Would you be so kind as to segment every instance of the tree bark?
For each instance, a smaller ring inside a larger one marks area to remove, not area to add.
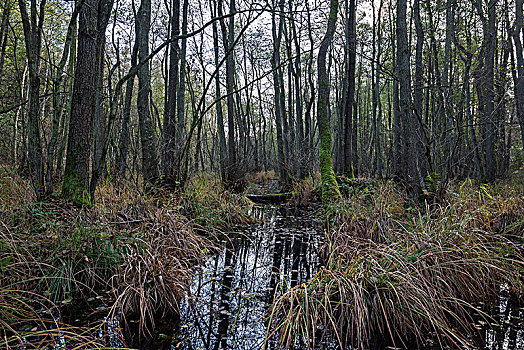
[[[323,39],[319,50],[317,63],[318,67],[318,102],[317,107],[318,123],[321,141],[320,150],[320,166],[322,182],[322,199],[324,203],[340,200],[341,196],[335,176],[333,168],[331,153],[332,139],[329,124],[328,114],[329,94],[329,80],[326,68],[326,58],[335,30],[337,18],[338,4],[338,0],[330,0],[330,10],[326,33]]]
[[[222,106],[220,83],[220,74],[215,74],[215,89],[216,111],[217,124],[219,143],[219,162],[221,177],[223,181],[226,180],[226,176],[227,160],[229,159],[224,126],[224,122]],[[218,29],[215,21],[212,25],[213,32],[214,56],[215,65],[217,68],[220,62],[219,55],[219,44]],[[215,0],[212,4],[210,0],[210,7],[214,9],[213,16],[216,16],[217,10],[217,3]]]
[[[183,38],[181,43],[180,60],[180,65],[179,82],[177,88],[177,100],[176,105],[177,115],[176,140],[178,141],[178,145],[176,145],[177,151],[177,177],[178,175],[180,180],[185,178],[185,171],[182,170],[182,166],[184,154],[183,146],[185,141],[184,135],[185,119],[185,103],[186,81],[186,58],[187,38]],[[182,27],[182,35],[187,35],[187,24],[188,0],[183,0]]]
[[[31,8],[29,16],[26,6],[25,0],[18,0],[22,20],[28,65],[29,79],[29,88],[28,97],[29,101],[28,112],[27,134],[28,140],[27,158],[33,186],[36,194],[37,200],[42,200],[45,195],[44,170],[43,157],[40,132],[40,64],[41,42],[44,17],[44,11],[46,0],[41,0],[38,11],[36,0],[31,0]]]
[[[173,175],[176,155],[176,113],[177,87],[179,80],[179,46],[177,37],[180,35],[180,0],[173,0],[171,12],[171,43],[169,47],[169,65],[167,93],[167,104],[164,113],[162,167],[163,174],[169,176]]]
[[[236,117],[235,112],[235,102],[234,98],[235,88],[235,70],[233,46],[234,44],[234,15],[236,11],[235,0],[230,0],[230,16],[227,29],[224,19],[220,19],[220,23],[222,32],[224,49],[228,54],[226,61],[226,86],[227,100],[228,146],[228,164],[226,172],[227,182],[234,181],[234,168],[237,162],[235,132],[235,121]],[[223,0],[218,0],[218,15],[223,17],[222,4]]]
[[[273,72],[274,94],[274,101],[275,121],[277,141],[277,153],[279,177],[281,184],[285,186],[288,182],[288,178],[286,164],[286,159],[284,147],[284,141],[282,121],[282,110],[281,112],[282,105],[280,101],[282,97],[281,92],[281,82],[279,74],[280,58],[280,48],[283,29],[283,23],[281,16],[279,20],[278,30],[277,28],[275,15],[272,11],[272,26],[273,46],[273,50],[271,62]]]
[[[150,113],[150,64],[143,64],[138,71],[138,87],[137,106],[139,118],[140,138],[142,150],[142,173],[145,181],[148,182],[155,179],[158,175],[155,134],[154,128]],[[136,39],[138,43],[138,58],[140,62],[145,61],[149,54],[149,33],[151,21],[151,0],[142,0],[140,7],[137,13],[136,26]]]
[[[93,130],[93,117],[96,111],[96,94],[98,75],[101,70],[99,66],[101,62],[100,57],[103,51],[100,36],[104,36],[113,2],[109,0],[85,0],[79,14],[77,54],[75,69],[75,75],[71,105],[71,111],[67,150],[66,164],[62,186],[62,192],[63,196],[78,205],[90,204],[92,200],[89,189],[89,177],[91,146],[91,141]]]
[[[419,171],[420,164],[417,164],[419,159],[417,126],[413,119],[411,95],[410,51],[408,43],[407,26],[406,20],[407,4],[407,0],[397,0],[397,58],[399,89],[399,100],[400,112],[399,117],[402,131],[401,138],[401,161],[400,165],[403,177],[406,182],[409,195],[413,198],[417,198],[421,191],[422,181]]]
[[[524,65],[523,48],[521,39],[521,35],[523,27],[523,8],[524,0],[515,0],[516,20],[515,25],[515,29],[513,33],[513,39],[515,47],[517,70],[517,75],[515,83],[514,81],[514,86],[516,101],[516,110],[521,132],[521,140],[524,148]]]
[[[353,147],[355,143],[353,139],[355,134],[353,130],[356,126],[354,122],[355,90],[356,55],[356,0],[349,0],[349,6],[348,4],[348,0],[345,0],[346,12],[346,23],[345,27],[346,43],[345,45],[347,61],[346,72],[346,79],[347,83],[345,101],[345,109],[344,124],[345,128],[344,133],[344,172],[352,177],[354,176],[354,163],[353,155],[356,151]]]

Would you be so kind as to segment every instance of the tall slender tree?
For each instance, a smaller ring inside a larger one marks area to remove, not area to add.
[[[137,105],[139,120],[141,148],[142,148],[142,172],[145,181],[150,181],[154,179],[158,176],[158,168],[154,125],[151,118],[150,107],[150,96],[151,92],[150,79],[150,64],[143,64],[138,71],[138,86]],[[151,0],[142,0],[140,7],[137,13],[136,26],[136,40],[138,43],[138,57],[140,62],[145,61],[149,55],[149,36],[151,21]]]
[[[515,47],[515,51],[517,70],[516,78],[514,82],[514,86],[516,101],[516,109],[521,131],[521,140],[524,148],[524,60],[523,47],[521,37],[523,30],[523,8],[524,0],[515,0],[515,28],[513,32],[513,39]]]
[[[83,0],[85,1],[79,13],[77,52],[71,108],[70,123],[67,146],[66,164],[62,186],[62,193],[64,197],[71,200],[77,205],[88,204],[92,200],[89,189],[91,148],[91,142],[93,130],[93,119],[96,109],[96,94],[98,75],[102,71],[99,66],[103,62],[100,58],[103,52],[103,46],[105,33],[113,4],[113,0]]]
[[[338,0],[330,0],[330,9],[326,33],[320,46],[317,60],[318,72],[318,93],[317,114],[318,124],[320,135],[320,166],[322,182],[322,200],[325,202],[337,201],[341,196],[336,178],[334,173],[331,153],[332,139],[329,125],[328,112],[329,96],[330,92],[329,83],[329,79],[326,64],[327,54],[333,38],[336,26],[338,7]]]
[[[40,71],[42,36],[42,30],[44,22],[46,0],[41,0],[38,7],[36,0],[31,0],[30,7],[30,14],[28,13],[26,5],[26,0],[18,0],[24,35],[28,65],[29,79],[29,90],[28,95],[29,103],[28,112],[27,133],[28,141],[27,158],[33,184],[38,201],[44,198],[45,193],[44,172],[44,166],[40,132]]]

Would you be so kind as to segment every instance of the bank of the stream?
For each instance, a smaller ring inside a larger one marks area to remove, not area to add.
[[[500,344],[492,341],[502,337],[517,348],[522,347],[522,328],[520,320],[509,316],[499,324],[497,306],[502,305],[504,299],[516,301],[523,296],[524,188],[520,185],[477,186],[468,180],[449,187],[444,195],[429,194],[425,207],[415,206],[393,183],[378,183],[348,190],[344,200],[327,208],[327,244],[321,252],[325,265],[307,282],[282,293],[274,302],[270,329],[275,329],[280,343],[285,347],[318,347],[327,337],[343,348],[380,349],[387,347],[434,349],[450,347],[499,349]],[[521,314],[518,302],[511,312]],[[501,328],[508,334],[500,335]],[[507,337],[513,333],[513,341]]]

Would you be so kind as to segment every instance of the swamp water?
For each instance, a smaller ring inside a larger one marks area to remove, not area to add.
[[[321,228],[321,222],[315,218],[313,211],[298,211],[281,207],[255,207],[253,213],[260,223],[227,242],[222,242],[225,247],[220,254],[210,259],[195,275],[189,296],[182,304],[178,347],[184,349],[240,349],[244,350],[259,349],[263,348],[267,327],[267,311],[277,288],[288,288],[309,280],[319,269],[318,251],[324,237]]]
[[[170,348],[193,350],[207,349],[211,350],[226,349],[251,350],[263,349],[267,328],[268,309],[277,288],[287,289],[298,284],[308,281],[318,270],[321,264],[317,255],[324,239],[321,220],[316,217],[313,210],[297,210],[283,207],[264,206],[255,208],[253,213],[260,223],[241,231],[237,237],[223,243],[224,248],[195,273],[190,293],[187,298],[181,305],[181,318],[176,336],[177,340]],[[498,308],[491,311],[493,320],[491,328],[486,322],[479,321],[477,326],[486,342],[485,350],[503,350],[524,349],[524,309],[511,298],[502,295]],[[440,349],[437,344],[428,341],[427,350]],[[324,345],[323,349],[337,349],[336,343]],[[268,349],[272,349],[274,344],[269,344]]]

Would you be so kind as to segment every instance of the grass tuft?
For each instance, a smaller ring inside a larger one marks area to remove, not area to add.
[[[360,348],[391,345],[407,347],[414,342],[421,346],[429,335],[442,344],[466,347],[482,336],[473,325],[473,312],[486,316],[479,306],[479,301],[488,304],[496,302],[501,285],[506,285],[514,295],[522,296],[524,264],[520,242],[524,233],[521,227],[523,198],[499,189],[496,193],[490,188],[477,188],[468,183],[450,190],[445,203],[421,209],[410,207],[409,203],[391,182],[374,187],[367,187],[328,209],[329,221],[328,239],[324,251],[325,266],[309,282],[296,287],[276,298],[272,307],[271,328],[283,347],[299,346],[312,348],[324,337],[331,337],[342,346],[351,345]]]

